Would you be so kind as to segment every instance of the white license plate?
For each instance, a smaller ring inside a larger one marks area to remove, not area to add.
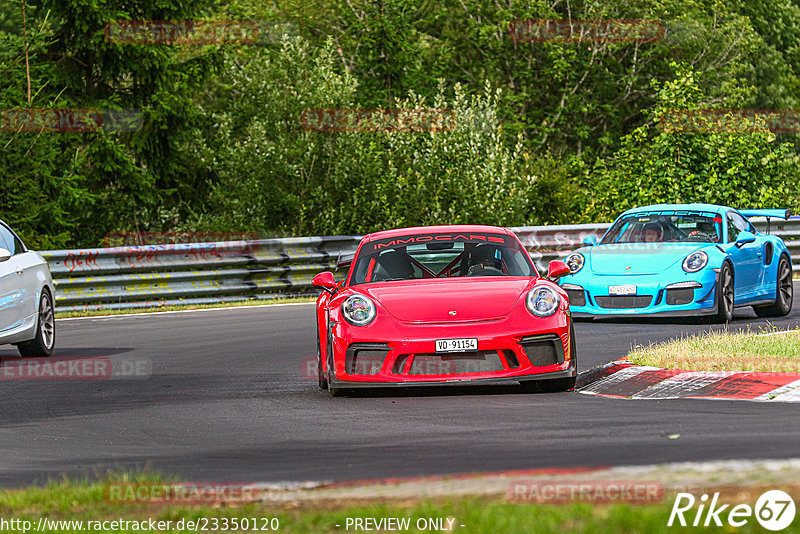
[[[477,351],[477,338],[460,338],[458,339],[446,339],[436,340],[436,353],[449,352],[466,352]]]
[[[615,286],[609,286],[609,295],[637,295],[637,285],[617,285]]]

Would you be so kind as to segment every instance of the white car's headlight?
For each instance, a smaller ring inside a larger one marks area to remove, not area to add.
[[[686,257],[683,262],[683,269],[687,272],[693,273],[699,271],[707,265],[708,261],[708,257],[706,253],[702,251],[696,251]]]
[[[545,285],[541,285],[535,287],[529,291],[526,300],[526,304],[531,313],[539,317],[546,317],[552,315],[558,308],[560,301],[559,295],[551,288]]]
[[[584,266],[585,260],[584,256],[580,253],[576,252],[572,252],[566,259],[565,262],[570,269],[571,274],[574,274],[581,270],[582,267]]]
[[[358,326],[363,326],[368,324],[376,317],[376,308],[374,303],[368,297],[361,295],[353,295],[345,299],[341,306],[342,313],[347,321],[352,324]]]

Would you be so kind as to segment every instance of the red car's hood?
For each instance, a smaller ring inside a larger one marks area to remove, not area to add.
[[[365,293],[381,305],[396,318],[403,321],[424,322],[447,322],[485,320],[506,316],[524,293],[525,288],[533,281],[529,277],[474,277],[473,278],[400,281],[366,284],[358,286],[358,291]]]

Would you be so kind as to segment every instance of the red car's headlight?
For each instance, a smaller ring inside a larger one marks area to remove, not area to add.
[[[546,317],[552,315],[558,309],[560,301],[559,295],[553,289],[548,286],[543,285],[539,285],[530,290],[526,298],[526,304],[530,312],[539,317]]]
[[[341,306],[342,314],[348,322],[356,326],[363,326],[368,324],[376,317],[376,308],[374,303],[367,297],[363,295],[352,295],[345,299]]]

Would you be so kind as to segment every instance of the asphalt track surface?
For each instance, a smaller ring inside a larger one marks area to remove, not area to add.
[[[708,400],[623,400],[571,393],[525,394],[510,386],[437,389],[351,398],[331,398],[301,373],[304,358],[314,356],[313,304],[58,321],[58,357],[106,357],[146,363],[153,373],[136,379],[0,381],[0,486],[16,486],[68,476],[99,478],[109,471],[156,471],[193,481],[270,482],[368,479],[555,467],[629,465],[720,459],[800,458],[800,408],[795,404]],[[717,327],[672,319],[668,321],[598,321],[576,324],[580,370],[624,356],[632,344],[654,342]],[[731,329],[756,329],[767,325],[748,309],[737,310]],[[799,305],[789,317],[772,322],[782,330],[800,325]],[[0,358],[16,357],[13,347],[0,347]]]

